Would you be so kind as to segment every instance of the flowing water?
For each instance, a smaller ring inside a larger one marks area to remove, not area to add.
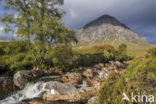
[[[22,101],[24,100],[36,98],[40,97],[41,94],[47,90],[45,87],[46,85],[45,78],[47,81],[48,77],[44,77],[40,79],[41,80],[35,83],[31,83],[27,84],[27,85],[23,90],[16,92],[18,93],[13,94],[10,96],[2,100],[0,100],[0,104],[18,104]],[[57,102],[53,103],[49,103],[52,104],[69,104],[69,103],[63,102]],[[80,86],[85,86],[87,85],[85,81],[86,80],[83,80],[83,84]],[[72,104],[84,104],[82,103],[71,103]],[[54,78],[54,77],[50,77],[50,78]],[[59,78],[57,77],[55,77],[55,78]]]
[[[18,104],[23,100],[35,98],[40,97],[40,94],[45,91],[47,90],[45,89],[46,83],[42,82],[38,82],[34,84],[28,84],[23,90],[19,91],[16,93],[10,96],[5,99],[0,101],[0,104]]]

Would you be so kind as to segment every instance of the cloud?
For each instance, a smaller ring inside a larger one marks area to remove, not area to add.
[[[156,6],[156,0],[65,0],[65,2],[63,8],[64,9],[68,12],[67,13],[63,18],[65,25],[72,29],[78,29],[82,27],[89,22],[105,14],[108,14],[113,16],[120,20],[123,24],[124,23],[140,35],[144,37],[148,37],[148,39],[146,38],[149,42],[150,38],[151,37],[152,37],[151,40],[155,41],[156,44],[156,40],[153,40],[154,37],[156,39],[155,31],[156,29],[152,27],[156,27],[156,12],[155,14]]]

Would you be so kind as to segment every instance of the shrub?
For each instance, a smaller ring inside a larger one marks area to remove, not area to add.
[[[150,48],[147,52],[146,55],[147,57],[150,56],[156,57],[156,47],[152,47],[154,48]]]
[[[115,53],[115,56],[116,60],[120,61],[131,60],[132,58],[132,57],[127,55],[127,45],[123,43],[119,45]]]

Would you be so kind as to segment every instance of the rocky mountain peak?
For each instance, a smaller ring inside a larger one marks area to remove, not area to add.
[[[124,28],[129,29],[127,26],[121,23],[119,23],[121,22],[114,17],[109,15],[104,15],[91,22],[84,26],[83,28],[87,28],[91,26],[99,26],[103,24],[111,24],[115,26],[122,26]]]
[[[148,43],[142,38],[137,34],[135,33],[128,27],[124,24],[122,23],[114,17],[113,17],[109,15],[104,15],[92,21],[86,25],[76,32],[76,36],[78,40],[79,41],[78,46],[88,46],[94,45],[107,44],[116,45],[122,43],[130,43],[138,45],[148,45]]]

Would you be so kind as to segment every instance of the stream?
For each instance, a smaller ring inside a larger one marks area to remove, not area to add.
[[[20,104],[21,102],[22,101],[30,99],[39,98],[43,92],[45,92],[47,89],[45,87],[47,83],[47,81],[56,81],[61,77],[57,76],[46,76],[48,77],[43,77],[38,80],[37,82],[33,83],[28,83],[26,87],[22,90],[18,91],[10,96],[2,100],[0,100],[0,104]],[[59,102],[52,102],[49,104],[84,104],[82,103],[75,103]],[[81,86],[87,86],[86,82],[84,80],[83,83]]]

